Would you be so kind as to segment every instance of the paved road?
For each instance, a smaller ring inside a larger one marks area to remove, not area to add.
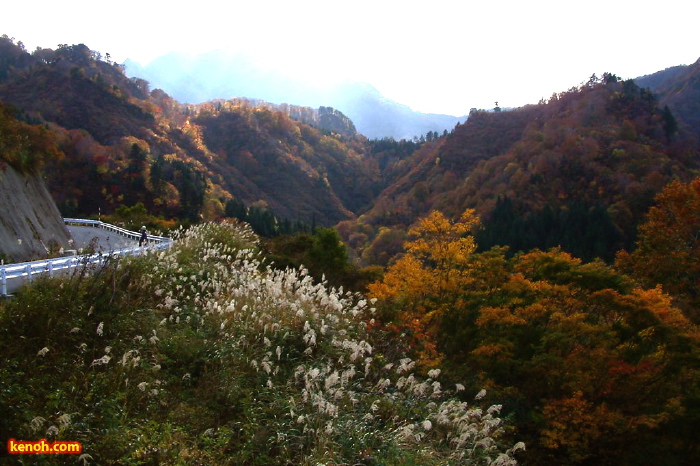
[[[88,248],[92,244],[97,252],[102,252],[106,253],[118,249],[129,247],[138,246],[138,241],[124,237],[108,230],[93,227],[66,225],[74,241],[73,247],[80,255],[80,250]],[[7,280],[7,293],[11,294],[24,284],[25,280],[18,278]],[[57,274],[64,274],[71,273],[71,271],[56,271]],[[0,290],[0,300],[2,295]]]
[[[86,226],[80,226],[66,225],[74,241],[74,249],[78,250],[87,248],[95,240],[96,251],[108,252],[119,248],[138,246],[138,241],[127,238],[105,229]]]

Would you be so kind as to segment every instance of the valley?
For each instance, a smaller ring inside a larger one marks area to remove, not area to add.
[[[117,63],[82,44],[29,51],[5,35],[0,41],[0,183],[12,176],[20,180],[0,193],[19,198],[23,179],[46,187],[54,217],[100,217],[128,229],[147,228],[177,238],[171,250],[109,265],[65,281],[40,281],[0,307],[0,352],[7,355],[9,369],[0,370],[3,436],[42,435],[53,424],[59,436],[84,442],[91,456],[82,462],[266,464],[476,464],[694,464],[700,457],[694,435],[700,422],[700,289],[700,183],[700,61],[631,80],[606,71],[529,106],[471,110],[465,118],[416,115],[365,87],[334,90],[348,102],[318,100],[311,107],[253,95],[209,95],[174,71],[158,81],[186,94],[174,95],[144,79],[177,65],[177,57],[167,57],[147,70]],[[5,208],[1,225],[23,225],[24,210]],[[9,229],[0,245],[2,257],[21,254]]]

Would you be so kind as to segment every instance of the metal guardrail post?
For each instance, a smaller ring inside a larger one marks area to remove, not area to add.
[[[2,279],[1,288],[2,294],[3,296],[7,295],[7,274],[5,268],[3,268],[1,272],[1,281]]]

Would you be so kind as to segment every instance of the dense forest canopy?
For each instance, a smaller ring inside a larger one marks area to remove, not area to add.
[[[509,258],[502,247],[478,253],[474,232],[480,219],[469,209],[454,223],[437,210],[420,220],[405,244],[406,254],[390,266],[383,279],[369,286],[370,296],[378,300],[378,318],[384,332],[399,336],[426,369],[438,367],[457,379],[471,378],[475,386],[489,387],[497,400],[503,401],[528,449],[527,459],[538,464],[692,464],[700,453],[690,433],[699,423],[700,375],[697,371],[700,344],[696,313],[694,324],[681,310],[687,309],[686,290],[663,287],[674,295],[667,295],[646,276],[624,274],[598,260],[586,263],[558,249],[522,253]],[[666,217],[663,230],[651,232],[651,222],[644,227],[647,252],[663,255],[666,251],[655,244],[663,243],[673,223]],[[673,192],[660,196],[658,209],[663,209]],[[694,270],[682,274],[696,279]],[[649,235],[659,239],[654,245]]]

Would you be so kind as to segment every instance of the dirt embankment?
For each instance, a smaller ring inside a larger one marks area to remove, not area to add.
[[[0,259],[6,262],[19,262],[44,258],[51,252],[56,252],[61,248],[72,249],[69,244],[70,236],[56,205],[49,193],[40,174],[22,175],[9,166],[0,166]]]

